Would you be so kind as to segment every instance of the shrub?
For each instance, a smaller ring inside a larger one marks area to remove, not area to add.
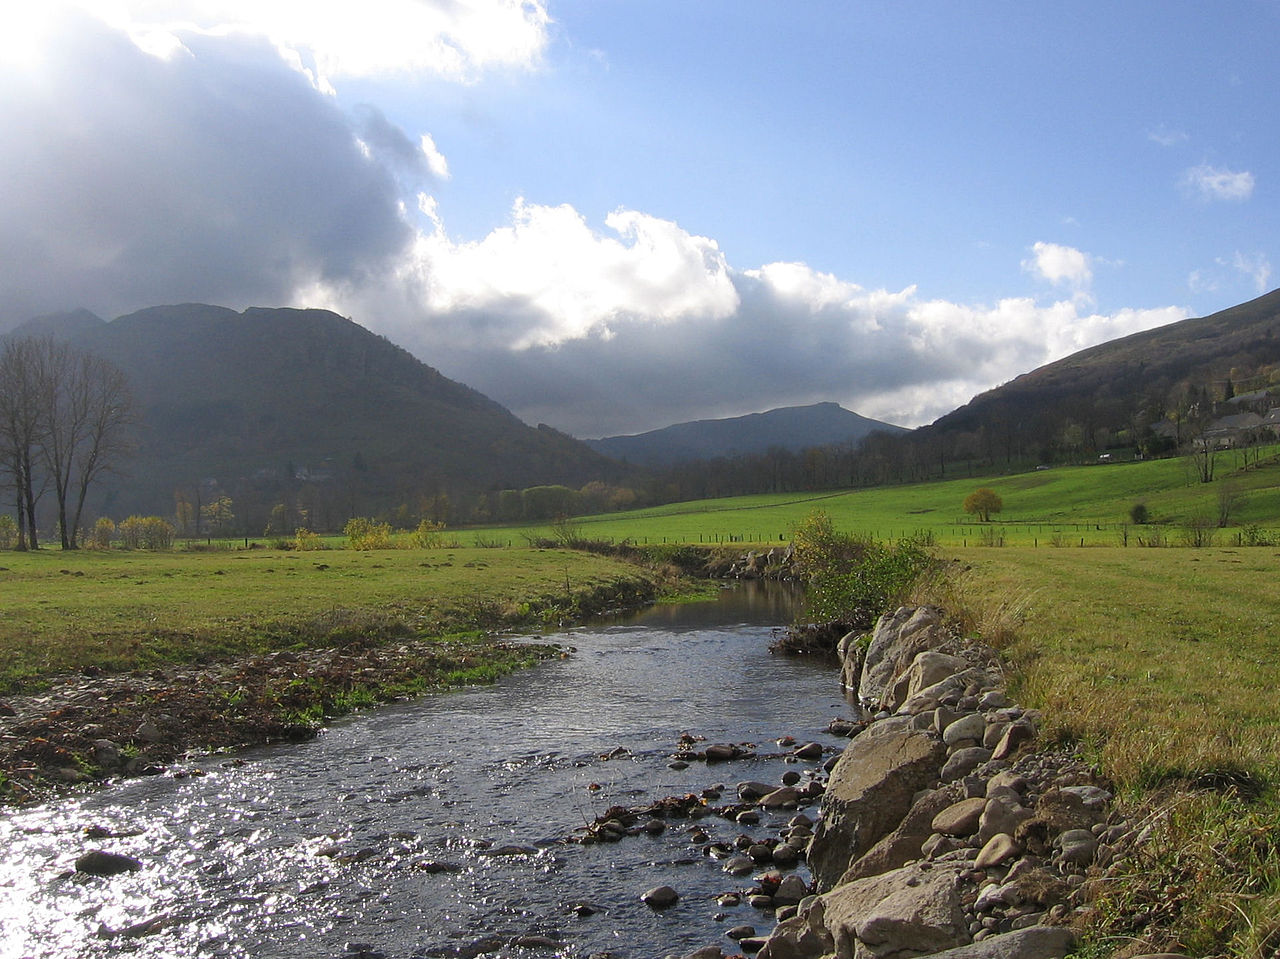
[[[90,548],[101,549],[109,549],[116,530],[115,523],[108,517],[99,517],[95,523],[89,542]]]
[[[17,527],[13,518],[7,514],[0,515],[0,549],[8,550],[12,548],[17,538]]]
[[[443,534],[447,524],[440,522],[435,522],[423,518],[412,535],[412,544],[418,548],[427,549],[440,548],[443,544]]]
[[[388,549],[391,545],[391,527],[389,523],[376,523],[371,519],[363,517],[352,517],[344,527],[344,534],[347,538],[349,548],[359,550]]]
[[[1130,509],[1129,514],[1131,521],[1136,525],[1146,525],[1150,519],[1149,509],[1144,502],[1137,502]]]
[[[175,532],[175,526],[158,516],[144,516],[133,515],[122,521],[116,528],[122,547],[126,549],[145,549],[156,550],[167,549],[172,546]]]
[[[326,547],[321,537],[316,533],[304,528],[298,528],[295,533],[292,543],[292,549],[300,551],[324,550]]]
[[[855,628],[869,628],[880,614],[903,601],[921,576],[935,568],[936,561],[932,553],[930,537],[917,535],[891,545],[866,537],[837,532],[826,514],[816,510],[795,529],[793,541],[797,567],[808,582],[807,602],[810,619],[840,622]]]

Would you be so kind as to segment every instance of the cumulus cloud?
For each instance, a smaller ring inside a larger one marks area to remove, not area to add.
[[[317,3],[312,0],[73,0],[74,4],[128,33],[141,48],[166,56],[183,47],[193,32],[215,36],[244,35],[267,38],[322,87],[326,78],[361,77],[400,73],[433,74],[460,80],[474,79],[480,72],[495,68],[531,68],[538,63],[545,47],[550,20],[544,0],[366,0],[360,3]]]
[[[1032,247],[1033,257],[1023,262],[1023,269],[1035,274],[1055,285],[1065,285],[1077,289],[1087,289],[1092,283],[1093,275],[1089,256],[1078,249],[1053,243],[1037,242]]]
[[[362,318],[448,374],[496,398],[529,422],[545,422],[583,437],[633,432],[684,420],[835,399],[860,412],[907,426],[928,422],[986,389],[1029,369],[1096,343],[1183,318],[1187,311],[1178,308],[1098,314],[1075,298],[1044,304],[1030,298],[1009,298],[989,306],[921,298],[914,286],[898,291],[870,289],[796,262],[771,263],[755,269],[734,269],[713,241],[636,211],[615,211],[598,230],[573,208],[516,203],[509,223],[478,242],[452,242],[434,202],[425,196],[420,203],[433,221],[393,277],[355,289],[314,288],[306,298]]]
[[[1255,183],[1254,175],[1248,171],[1234,171],[1203,164],[1184,171],[1182,179],[1183,186],[1201,199],[1207,201],[1244,201],[1252,195]]]
[[[0,148],[0,303],[11,319],[87,304],[106,314],[162,302],[204,300],[235,305],[286,303],[297,285],[312,280],[335,281],[359,277],[399,253],[413,235],[400,209],[400,186],[391,157],[405,148],[375,112],[353,119],[288,66],[264,39],[187,37],[185,51],[168,59],[156,58],[96,19],[68,11],[41,53],[39,69],[0,69],[0,128],[16,132]]]

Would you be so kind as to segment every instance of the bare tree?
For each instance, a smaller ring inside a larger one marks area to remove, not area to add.
[[[0,353],[0,460],[8,477],[8,483],[14,491],[19,524],[17,546],[21,550],[39,548],[35,506],[47,487],[37,473],[40,455],[39,450],[46,431],[46,420],[40,408],[39,397],[46,392],[43,341],[31,338],[5,341]]]
[[[85,500],[93,482],[114,465],[126,447],[126,430],[130,419],[131,401],[125,374],[108,361],[47,337],[9,340],[0,351],[0,461],[17,493],[20,527],[26,527],[24,545],[37,549],[36,504],[50,484],[56,494],[62,548],[76,549]]]

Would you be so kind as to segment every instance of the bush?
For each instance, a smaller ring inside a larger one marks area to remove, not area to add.
[[[295,533],[292,543],[292,548],[297,551],[305,551],[322,550],[327,548],[321,537],[316,533],[304,528],[298,528]]]
[[[1130,519],[1136,525],[1145,525],[1151,520],[1148,508],[1144,502],[1138,502],[1133,505],[1129,512]]]
[[[172,548],[175,526],[158,516],[144,516],[133,515],[122,521],[116,528],[122,548],[159,550]]]
[[[108,517],[99,517],[95,523],[89,542],[90,547],[96,549],[109,549],[116,530],[114,522]]]
[[[0,549],[8,550],[12,548],[17,538],[17,527],[15,522],[11,516],[5,514],[0,516]]]
[[[428,549],[440,548],[443,544],[443,536],[446,524],[442,522],[435,522],[423,518],[412,535],[412,542],[417,548]]]
[[[376,523],[371,519],[363,517],[352,517],[344,527],[344,534],[347,538],[349,548],[359,550],[387,549],[391,547],[391,527],[389,523]]]
[[[937,566],[930,536],[918,535],[891,545],[866,537],[837,532],[826,514],[816,510],[796,528],[793,539],[797,568],[808,582],[807,602],[810,619],[843,623],[853,628],[869,628],[880,614],[901,604],[920,577]]]

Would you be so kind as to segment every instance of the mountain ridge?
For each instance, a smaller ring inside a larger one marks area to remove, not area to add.
[[[903,428],[862,416],[829,401],[809,405],[785,407],[733,417],[690,421],[636,434],[584,440],[589,447],[607,456],[645,467],[660,468],[684,462],[762,453],[777,446],[795,453],[805,448],[846,443],[856,444],[874,431],[894,435],[909,432]]]

